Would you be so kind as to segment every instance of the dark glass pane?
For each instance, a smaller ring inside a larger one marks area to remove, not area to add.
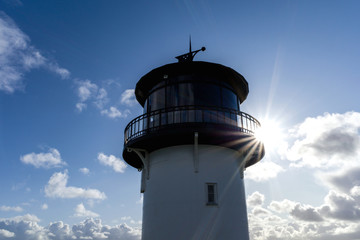
[[[195,120],[195,111],[193,110],[188,110],[187,113],[188,117],[187,115],[187,121],[190,122],[194,122]]]
[[[144,130],[148,129],[148,124],[149,118],[147,115],[143,120],[143,128]]]
[[[210,194],[214,194],[214,185],[208,185],[208,193]]]
[[[173,117],[173,122],[176,123],[180,123],[181,121],[180,122],[181,111],[174,111],[173,114],[174,112]]]
[[[144,112],[144,114],[147,113],[148,100],[146,100],[144,104],[143,114]]]
[[[210,203],[214,203],[215,201],[214,195],[213,194],[209,194],[208,197],[208,202]]]
[[[164,125],[168,124],[167,121],[167,113],[164,112],[166,111],[161,111],[160,114],[160,125]]]
[[[238,110],[238,102],[236,94],[230,90],[226,88],[222,88],[222,106],[226,108],[235,109],[233,110]]]
[[[152,105],[153,99],[153,94],[150,94],[147,100],[148,104],[146,105],[148,105],[147,107],[147,111],[149,114],[152,110],[152,106],[151,108]]]
[[[206,106],[221,106],[221,102],[220,87],[217,85],[210,84],[204,83],[196,83],[194,84],[195,88],[195,105]]]
[[[189,83],[185,83],[183,84],[179,84],[179,96],[178,94],[179,100],[179,106],[190,105],[194,105],[194,93],[193,84]]]
[[[155,91],[150,95],[149,100],[149,112],[152,111],[157,110],[163,108],[165,108],[165,88],[162,88]]]
[[[172,124],[174,121],[174,111],[171,111],[167,113],[168,117],[167,115],[167,122],[168,124]]]
[[[179,85],[175,84],[167,86],[166,91],[166,107],[172,107],[179,106]]]
[[[196,110],[195,115],[195,121],[198,122],[202,122],[203,120],[203,111],[201,110]]]
[[[218,111],[209,111],[210,115],[210,122],[217,123],[218,121]]]

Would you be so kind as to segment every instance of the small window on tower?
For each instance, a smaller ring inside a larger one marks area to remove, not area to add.
[[[207,198],[207,205],[217,205],[217,184],[215,183],[208,183],[206,184]]]

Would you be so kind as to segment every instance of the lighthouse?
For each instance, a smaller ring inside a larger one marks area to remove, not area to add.
[[[193,61],[194,56],[200,51],[205,51],[204,47],[177,57],[178,62],[165,65],[152,70],[141,78],[136,85],[135,91],[136,99],[143,108],[143,114],[132,120],[125,128],[123,158],[127,163],[141,172],[141,183],[140,190],[143,194],[142,240],[167,240],[171,239],[188,240],[208,239],[245,240],[249,239],[244,182],[244,170],[262,159],[265,153],[263,143],[255,138],[255,132],[260,126],[260,122],[250,115],[241,111],[241,105],[245,100],[249,92],[248,83],[242,75],[230,68],[217,63]]]

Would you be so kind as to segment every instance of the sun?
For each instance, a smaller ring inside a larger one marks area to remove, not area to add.
[[[260,141],[264,143],[266,151],[275,151],[279,148],[280,148],[283,143],[284,139],[284,132],[280,125],[280,122],[270,119],[264,119],[259,122],[261,122],[261,126],[255,133],[255,137]]]

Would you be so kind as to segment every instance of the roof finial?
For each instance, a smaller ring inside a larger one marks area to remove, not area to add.
[[[207,48],[203,47],[202,48],[198,50],[192,51],[191,46],[191,36],[190,34],[189,41],[189,53],[184,54],[176,57],[176,60],[177,58],[179,62],[189,62],[193,61],[194,56],[200,51],[205,51],[206,49]]]

